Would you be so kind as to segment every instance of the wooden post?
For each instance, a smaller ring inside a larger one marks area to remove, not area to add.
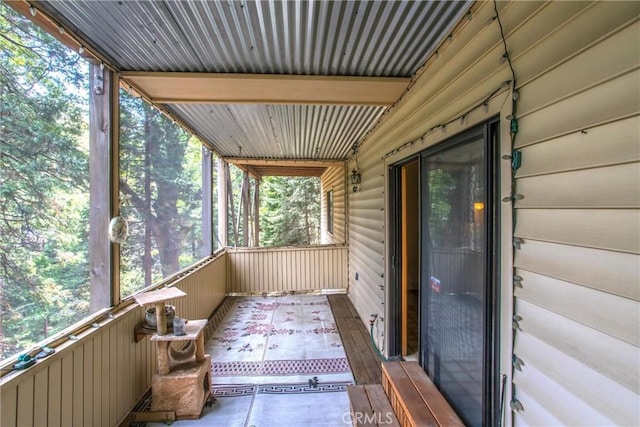
[[[228,199],[228,205],[231,211],[232,227],[233,232],[234,230],[234,247],[238,247],[238,235],[237,231],[236,222],[235,207],[231,181],[230,172],[228,165],[225,169],[226,177],[226,184]]]
[[[243,173],[242,198],[242,204],[244,208],[242,212],[243,226],[243,245],[248,248],[249,245],[249,220],[250,198],[249,191],[250,193],[250,187],[249,176],[248,171],[245,170]]]
[[[225,248],[228,244],[228,229],[227,202],[228,198],[226,181],[228,165],[222,158],[219,158],[217,164],[217,180],[218,202],[218,216],[217,233],[220,246]]]
[[[119,257],[119,248],[111,248],[116,244],[111,244],[108,237],[108,229],[111,216],[119,212],[117,200],[112,198],[115,192],[111,191],[113,185],[117,186],[118,179],[112,176],[110,169],[113,153],[117,153],[118,119],[114,116],[118,110],[114,104],[118,104],[117,91],[112,90],[112,85],[117,85],[117,75],[92,62],[89,67],[90,76],[89,113],[90,120],[89,137],[90,163],[89,167],[90,177],[89,250],[90,278],[90,311],[94,312],[111,305],[116,302],[111,287],[112,279],[117,281],[117,269],[111,270],[110,256]]]
[[[110,94],[111,146],[110,169],[110,178],[109,187],[111,191],[110,199],[111,215],[112,218],[120,215],[120,152],[120,107],[119,98],[120,94],[119,75],[111,71],[107,71],[105,81],[105,87],[108,87]],[[115,306],[121,301],[120,286],[120,255],[121,253],[119,244],[111,244],[111,303]]]
[[[168,352],[168,349],[172,342],[166,341],[158,341],[157,344],[158,371],[160,375],[168,375],[170,372],[170,360]]]
[[[204,334],[202,331],[198,336],[196,342],[196,351],[195,355],[196,359],[197,362],[203,361],[205,356],[204,347]]]
[[[212,254],[212,235],[213,237],[212,228],[212,158],[211,151],[204,146],[203,145],[201,150],[202,156],[202,237],[201,256],[206,257]]]
[[[253,205],[254,209],[254,246],[259,248],[260,244],[259,240],[260,228],[259,214],[260,206],[260,178],[256,177],[255,180],[254,197],[254,201]]]
[[[167,335],[167,320],[165,308],[166,307],[164,302],[159,302],[155,304],[156,311],[157,327],[157,335]]]

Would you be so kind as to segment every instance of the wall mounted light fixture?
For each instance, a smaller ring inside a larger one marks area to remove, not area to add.
[[[361,182],[361,176],[359,170],[358,170],[354,168],[350,176],[350,181],[353,186],[353,192],[355,192],[358,190],[358,186]]]

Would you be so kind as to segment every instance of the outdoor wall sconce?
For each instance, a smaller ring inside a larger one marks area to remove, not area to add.
[[[358,186],[361,182],[361,177],[360,173],[357,169],[353,169],[351,174],[350,177],[350,181],[353,186],[353,192],[355,192],[358,190]]]

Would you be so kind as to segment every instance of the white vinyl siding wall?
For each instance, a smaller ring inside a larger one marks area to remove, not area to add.
[[[515,237],[523,239],[521,249],[515,251],[515,274],[522,277],[522,288],[515,288],[515,314],[521,317],[520,328],[515,334],[515,353],[525,364],[522,371],[514,371],[515,396],[525,408],[515,418],[517,425],[538,425],[552,419],[567,425],[640,425],[640,304],[640,118],[640,40],[639,3],[597,3],[584,7],[548,36],[573,34],[572,38],[555,48],[558,59],[548,64],[543,73],[527,73],[531,77],[521,79],[519,112],[521,131],[515,144],[522,152],[523,166],[517,173],[517,192],[525,197],[516,203]]]
[[[512,381],[514,396],[525,409],[507,416],[516,425],[640,425],[640,303],[640,27],[638,2],[498,2],[498,7],[518,83],[520,97],[517,106],[519,126],[515,147],[522,151],[522,166],[517,173],[516,191],[525,197],[515,203],[516,227],[512,228],[510,203],[502,203],[502,284],[503,317],[501,343],[502,368]],[[454,121],[443,130],[429,131],[434,126],[460,116],[511,77],[507,64],[499,61],[504,49],[496,21],[487,24],[495,13],[492,1],[474,4],[471,19],[465,17],[435,55],[428,60],[406,95],[389,111],[360,147],[361,190],[349,198],[350,297],[365,322],[371,313],[385,313],[386,290],[386,211],[388,204],[386,193],[387,166],[499,113],[501,121],[502,154],[508,154],[510,99],[508,90],[498,94],[486,113],[476,108],[463,124]],[[512,341],[514,354],[524,362],[523,371],[511,369]],[[509,180],[509,161],[502,161],[501,180]],[[522,288],[512,288],[512,272],[522,277]],[[395,154],[386,155],[426,133],[425,137]],[[524,239],[518,250],[510,248],[512,236]],[[511,314],[518,316],[519,330],[511,331]],[[509,194],[509,188],[504,186],[501,198]]]

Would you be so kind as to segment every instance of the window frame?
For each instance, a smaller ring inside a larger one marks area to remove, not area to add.
[[[334,231],[334,191],[335,190],[331,189],[326,192],[327,198],[327,232],[332,235]]]

